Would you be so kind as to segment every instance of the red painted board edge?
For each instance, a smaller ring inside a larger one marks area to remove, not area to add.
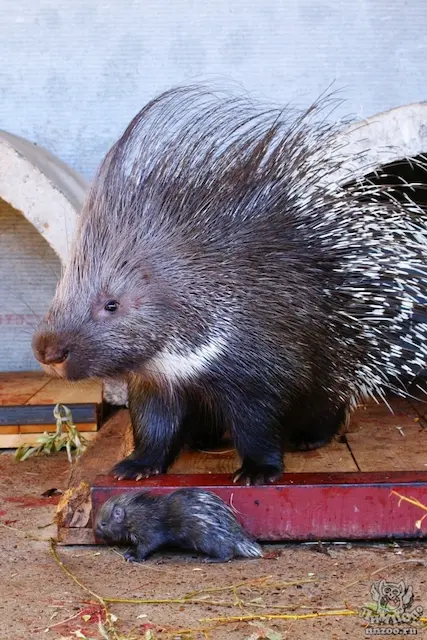
[[[118,481],[108,476],[98,476],[92,487],[92,503],[94,516],[106,498],[119,493],[147,489],[157,494],[166,494],[181,487],[197,487],[214,492],[234,508],[238,519],[250,534],[262,541],[270,541],[363,540],[393,538],[424,539],[427,533],[427,521],[418,528],[416,523],[426,512],[420,508],[401,500],[393,494],[393,490],[406,497],[414,498],[427,506],[427,472],[326,473],[309,473],[285,474],[275,484],[249,487],[232,484],[231,475],[221,474],[168,475],[154,477],[141,481]]]

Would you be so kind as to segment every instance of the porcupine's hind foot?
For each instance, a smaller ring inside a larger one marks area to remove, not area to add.
[[[312,439],[305,437],[303,433],[300,437],[294,437],[291,444],[294,449],[300,451],[308,451],[317,449],[327,445],[332,440],[333,436],[328,437],[321,439]]]
[[[300,416],[299,422],[297,416],[292,418],[294,424],[299,426],[292,431],[290,438],[290,448],[295,450],[306,451],[314,450],[323,447],[331,442],[334,436],[338,434],[342,426],[348,422],[348,415],[346,407],[342,406],[337,410],[335,409],[319,413],[319,417],[311,416],[307,416],[304,422],[304,416]]]
[[[233,482],[248,486],[269,484],[277,481],[284,471],[283,458],[283,444],[280,429],[281,425],[276,418],[277,414],[277,400],[257,389],[255,394],[251,388],[250,393],[246,393],[239,398],[234,395],[229,396],[230,404],[234,405],[231,412],[233,419],[231,430],[235,446],[242,462],[241,466],[233,476]]]
[[[194,450],[211,450],[230,445],[231,439],[226,433],[225,426],[218,415],[204,405],[201,398],[191,398],[182,426],[182,429],[186,437],[186,442],[189,447]]]

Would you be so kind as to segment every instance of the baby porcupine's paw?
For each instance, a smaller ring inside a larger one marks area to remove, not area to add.
[[[207,556],[202,559],[202,562],[207,564],[214,563],[226,563],[232,560],[233,559],[233,555],[232,554],[224,557],[219,557],[215,556],[215,557],[211,556]]]
[[[135,553],[136,552],[128,551],[123,554],[124,559],[128,562],[138,562],[138,560],[135,554]]]
[[[119,480],[128,479],[139,480],[164,473],[165,470],[159,466],[149,466],[145,464],[143,459],[137,459],[130,457],[128,457],[116,464],[111,471],[112,475]]]
[[[124,559],[128,562],[136,563],[140,563],[145,561],[146,557],[140,554],[136,551],[128,551],[123,554]]]
[[[246,486],[255,485],[261,485],[273,483],[279,479],[283,472],[283,466],[265,464],[265,465],[257,464],[251,461],[243,461],[243,464],[233,476],[233,482],[246,485]]]

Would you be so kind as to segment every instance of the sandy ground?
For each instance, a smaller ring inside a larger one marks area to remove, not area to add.
[[[375,545],[286,545],[265,547],[267,557],[261,560],[237,561],[223,565],[206,565],[193,555],[158,554],[142,565],[127,564],[116,550],[103,547],[59,547],[58,552],[62,561],[84,585],[99,595],[112,598],[179,599],[195,591],[197,603],[130,604],[114,603],[108,606],[114,615],[116,631],[104,636],[113,639],[197,638],[255,640],[259,638],[305,640],[313,638],[338,639],[367,637],[365,621],[356,615],[340,615],[291,620],[273,619],[226,622],[217,625],[204,619],[290,614],[327,613],[332,610],[358,610],[372,599],[370,591],[373,582],[382,578],[392,582],[402,581],[413,588],[415,598],[411,608],[421,605],[427,618],[427,558],[425,544],[379,544]],[[100,603],[71,580],[55,561],[49,548],[49,538],[56,533],[51,523],[58,498],[40,497],[43,492],[51,488],[64,489],[68,462],[63,454],[16,464],[10,452],[2,452],[0,456],[0,640],[29,640],[67,638],[102,638],[97,622],[103,614]],[[417,637],[427,637],[427,630],[418,622]],[[247,586],[207,592],[203,590],[242,584]],[[408,634],[408,628],[398,624],[401,635]],[[200,629],[188,634],[178,632],[183,629]]]

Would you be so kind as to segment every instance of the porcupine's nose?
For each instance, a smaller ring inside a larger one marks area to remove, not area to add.
[[[40,333],[42,334],[37,334],[33,337],[32,346],[35,357],[42,365],[55,365],[63,363],[68,357],[69,353],[69,349],[63,342],[60,337],[52,333]]]

